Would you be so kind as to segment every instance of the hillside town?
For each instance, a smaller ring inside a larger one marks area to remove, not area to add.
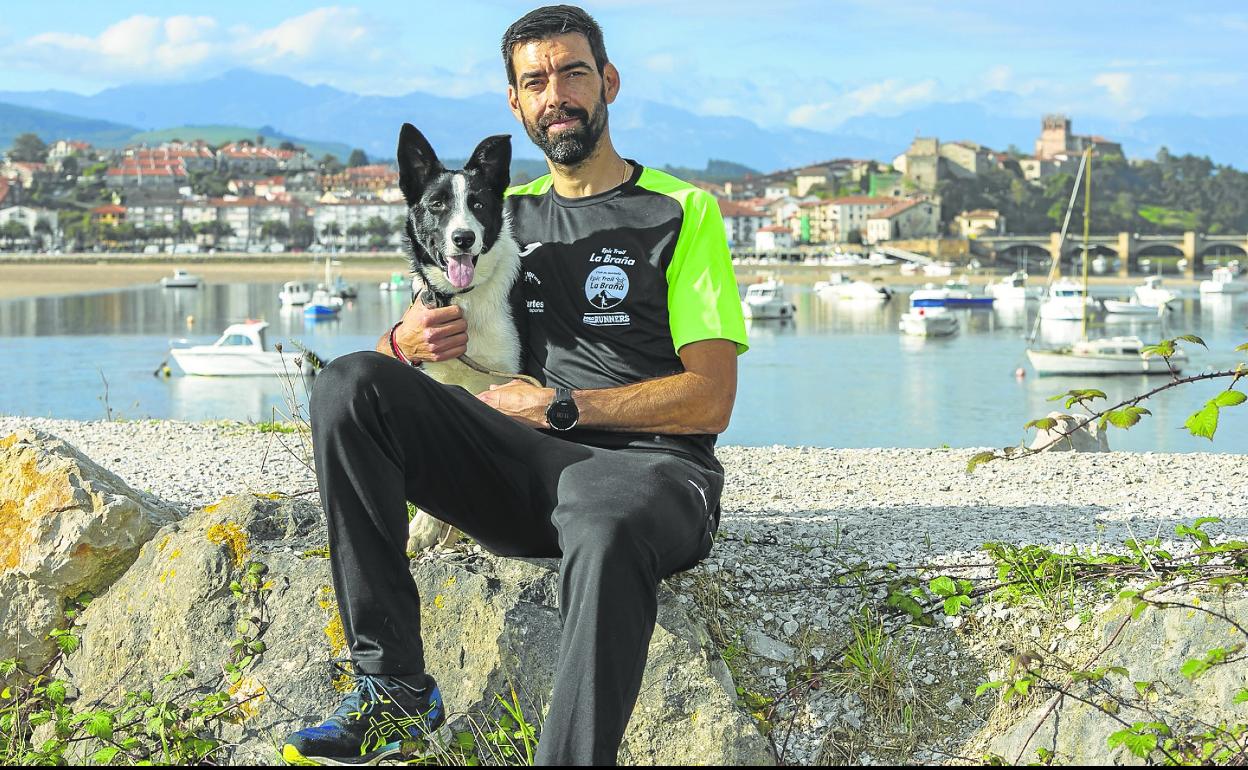
[[[29,134],[19,139],[0,167],[0,247],[33,251],[125,250],[152,253],[194,253],[213,249],[257,253],[293,250],[379,250],[398,246],[405,209],[394,165],[372,163],[358,150],[345,165],[329,154],[317,161],[307,150],[289,142],[269,147],[262,139],[234,141],[214,147],[202,141],[169,141],[158,145],[105,149],[68,138],[46,144]],[[919,137],[889,165],[866,159],[839,159],[717,183],[690,180],[718,197],[729,242],[737,253],[777,252],[802,248],[898,242],[924,252],[924,239],[962,241],[1006,232],[1006,218],[995,209],[942,211],[941,182],[952,179],[972,179],[991,170],[1005,170],[1035,186],[1055,175],[1072,172],[1082,151],[1089,145],[1103,156],[1122,155],[1121,145],[1102,137],[1074,135],[1070,117],[1045,116],[1032,154],[994,150],[973,142]]]

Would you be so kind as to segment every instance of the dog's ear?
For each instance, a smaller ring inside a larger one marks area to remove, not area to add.
[[[488,137],[481,141],[464,167],[464,171],[475,171],[483,175],[493,189],[501,195],[510,184],[510,172],[511,152],[510,135],[496,135]]]
[[[443,168],[433,149],[421,132],[409,123],[404,123],[400,132],[397,153],[400,188],[408,205],[413,205],[419,199],[421,189],[428,178],[435,172]]]

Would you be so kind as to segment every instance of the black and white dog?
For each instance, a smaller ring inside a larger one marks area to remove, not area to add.
[[[521,365],[521,338],[511,303],[511,294],[520,274],[520,252],[504,209],[504,192],[508,185],[511,154],[510,136],[489,136],[479,144],[461,171],[447,170],[423,135],[411,124],[402,125],[397,152],[400,187],[408,207],[405,229],[405,244],[418,287],[416,300],[432,306],[459,305],[467,325],[468,345],[465,357],[478,366],[474,367],[459,359],[421,364],[424,371],[440,382],[460,386],[475,394],[512,378],[484,373],[480,369],[504,373],[517,373]],[[409,526],[408,551],[420,551],[440,541],[445,544],[459,536],[453,528],[420,511]]]

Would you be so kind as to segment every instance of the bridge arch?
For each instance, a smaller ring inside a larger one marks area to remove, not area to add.
[[[996,258],[998,263],[1004,262],[1021,269],[1033,272],[1048,269],[1051,259],[1049,249],[1042,245],[1031,243],[1016,243],[997,251]]]
[[[1176,245],[1165,243],[1149,243],[1135,250],[1133,254],[1133,267],[1144,273],[1183,273],[1184,269],[1178,266],[1185,257],[1183,249]]]
[[[1088,251],[1093,262],[1091,267],[1092,272],[1101,273],[1111,272],[1116,269],[1119,253],[1115,248],[1103,244],[1089,243]],[[1068,274],[1081,273],[1083,268],[1081,256],[1083,251],[1082,243],[1073,243],[1067,245],[1062,254],[1062,271]],[[1105,260],[1104,269],[1096,270],[1098,257]]]
[[[1197,257],[1197,270],[1202,271],[1231,260],[1239,260],[1243,265],[1248,258],[1248,249],[1237,244],[1220,243],[1208,245]]]

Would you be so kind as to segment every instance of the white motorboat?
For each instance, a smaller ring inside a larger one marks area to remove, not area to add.
[[[295,359],[302,355],[297,351],[276,351],[266,349],[264,331],[268,324],[263,321],[251,320],[228,326],[218,340],[210,345],[179,347],[186,340],[176,341],[169,353],[185,374],[207,376],[268,376],[311,372],[311,366],[305,355],[297,366]]]
[[[1039,298],[1042,292],[1039,287],[1026,287],[1028,275],[1025,271],[1017,271],[1008,276],[1003,278],[999,281],[988,284],[985,288],[985,294],[999,302],[1020,302]]]
[[[945,263],[931,263],[923,266],[922,271],[927,277],[947,277],[952,275],[953,265]]]
[[[1153,317],[1159,317],[1164,311],[1166,305],[1156,306],[1143,304],[1134,296],[1129,302],[1108,299],[1102,300],[1102,304],[1107,314],[1124,316]]]
[[[278,296],[283,306],[300,306],[304,305],[310,301],[312,297],[312,287],[308,284],[302,281],[290,281],[283,284],[283,287]]]
[[[898,326],[900,331],[905,335],[926,337],[941,336],[948,336],[954,334],[958,328],[958,319],[943,307],[935,306],[912,306],[909,311],[900,317]]]
[[[1076,341],[1071,347],[1050,350],[1028,349],[1027,356],[1039,376],[1069,375],[1114,375],[1169,374],[1171,369],[1160,356],[1144,357],[1141,352],[1144,345],[1139,336],[1105,338]],[[1169,360],[1177,373],[1187,361],[1187,355],[1181,350],[1176,350]]]
[[[783,283],[773,279],[769,279],[748,286],[745,297],[742,301],[742,309],[745,319],[782,319],[794,317],[796,310],[795,304],[788,301],[785,295]]]
[[[182,269],[175,269],[173,277],[167,276],[161,279],[160,283],[163,288],[199,288],[202,284],[202,278],[187,271]]]
[[[1238,280],[1239,264],[1236,260],[1225,266],[1221,266],[1213,269],[1211,279],[1201,281],[1199,289],[1202,294],[1210,293],[1225,294],[1236,294],[1248,291],[1248,281]]]
[[[340,297],[332,295],[322,284],[314,291],[310,300],[305,304],[303,312],[305,319],[321,319],[337,317],[345,301]]]
[[[868,255],[866,265],[873,267],[878,267],[893,264],[895,261],[879,251],[871,251]]]
[[[992,297],[976,295],[971,292],[969,283],[964,280],[951,280],[939,288],[930,283],[912,293],[910,299],[912,307],[984,307],[991,306],[994,300]]]
[[[1140,304],[1157,307],[1165,305],[1170,302],[1179,299],[1179,295],[1173,291],[1162,287],[1163,279],[1159,274],[1145,277],[1145,283],[1134,288],[1134,295]]]
[[[1082,320],[1088,312],[1095,310],[1097,306],[1096,301],[1089,296],[1086,287],[1083,283],[1062,279],[1051,283],[1048,297],[1044,300],[1040,308],[1040,317],[1047,320]]]
[[[859,301],[885,301],[891,298],[892,292],[887,287],[862,280],[854,280],[841,273],[832,273],[828,280],[816,282],[813,289],[818,296],[844,300]]]

